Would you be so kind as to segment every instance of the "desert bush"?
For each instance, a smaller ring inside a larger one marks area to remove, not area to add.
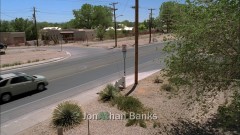
[[[143,114],[145,110],[143,105],[138,99],[131,96],[128,97],[120,96],[117,98],[116,98],[115,102],[117,105],[117,106],[119,109],[124,111],[127,112],[126,116],[128,119],[127,124],[126,122],[126,126],[139,125],[141,127],[146,128],[146,124],[144,119],[140,119],[134,118],[136,119],[130,119],[129,117],[129,113]]]
[[[137,112],[135,113],[143,111],[143,105],[138,99],[131,96],[126,97],[122,96],[119,98],[118,97],[117,107],[121,110],[125,111],[126,112]]]
[[[172,124],[172,127],[170,131],[169,130],[170,134],[175,135],[218,135],[217,131],[213,128],[207,123],[202,124],[188,120],[179,119],[177,122],[178,123]]]
[[[112,29],[110,29],[110,30],[106,32],[106,36],[108,36],[105,38],[114,39],[115,37],[115,31]]]
[[[21,65],[23,63],[19,62],[16,62],[12,64],[15,66],[16,65]]]
[[[56,109],[54,109],[52,118],[52,122],[55,127],[70,128],[71,128],[76,125],[80,124],[83,119],[83,113],[80,106],[78,104],[70,102],[71,101],[66,101],[64,102],[59,104]]]
[[[169,84],[163,84],[161,88],[166,91],[170,92],[173,91],[174,88]]]
[[[162,80],[161,80],[157,75],[154,79],[154,83],[162,83],[164,81]]]
[[[239,92],[235,92],[232,103],[228,106],[220,106],[218,109],[218,111],[215,117],[216,121],[215,123],[216,127],[220,127],[224,129],[226,131],[235,131],[239,133],[240,135],[240,94]]]
[[[163,36],[163,41],[167,41],[167,37],[165,36]]]
[[[104,90],[99,93],[100,99],[100,100],[104,102],[109,101],[115,100],[114,99],[114,97],[115,99],[118,94],[118,90],[111,84],[108,84]]]
[[[127,128],[128,126],[139,125],[141,127],[146,128],[147,127],[145,121],[142,119],[128,119],[127,123],[126,124]]]
[[[4,68],[2,67],[8,67],[12,65],[9,64],[4,64],[0,67]]]

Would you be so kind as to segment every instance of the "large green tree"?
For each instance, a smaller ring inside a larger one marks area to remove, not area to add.
[[[0,32],[13,32],[14,30],[14,29],[10,22],[9,21],[1,20],[0,23]]]
[[[83,5],[82,5],[81,9],[77,10],[73,10],[73,13],[75,17],[74,21],[76,29],[77,28],[88,28],[86,29],[96,28],[101,25],[101,27],[107,27],[111,25],[112,21],[112,14],[111,9],[105,6],[94,6],[89,4],[85,4]]]
[[[26,35],[26,39],[29,40],[33,40],[35,38],[36,32],[34,31],[34,27],[33,22],[27,19],[19,18],[17,18],[11,21],[6,21],[2,20],[1,23],[0,31],[3,32],[25,32]]]
[[[175,27],[177,21],[178,21],[180,14],[181,16],[180,10],[182,6],[182,5],[173,1],[168,1],[170,2],[165,2],[160,6],[160,10],[159,15],[156,21],[157,21],[157,24],[156,24],[159,29],[166,30],[167,33],[172,32]]]
[[[171,43],[165,47],[165,50],[172,54],[166,60],[168,72],[167,72],[172,82],[179,85],[188,84],[196,86],[196,92],[203,93],[208,90],[214,91],[215,90],[224,90],[230,88],[240,88],[240,44],[239,39],[240,33],[239,18],[240,14],[239,9],[239,0],[219,0],[209,1],[195,0],[191,2],[188,0],[186,5],[180,10],[181,14],[176,25],[175,33],[177,40]]]

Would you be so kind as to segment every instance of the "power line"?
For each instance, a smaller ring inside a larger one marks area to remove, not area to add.
[[[149,43],[151,43],[151,36],[152,22],[152,11],[156,9],[149,8],[151,9],[147,9],[150,10],[149,21]]]
[[[138,34],[139,30],[138,32],[139,18],[139,0],[135,0],[135,87],[138,83],[138,38],[139,38],[138,36],[139,32]]]
[[[116,15],[115,11],[119,9],[114,8],[116,7],[114,6],[119,3],[117,2],[109,4],[113,6],[113,8],[112,9],[114,13],[114,22],[115,36],[115,49],[117,46],[117,36],[116,23]]]
[[[35,27],[36,34],[37,46],[39,45],[38,42],[38,31],[37,27],[36,14],[36,10],[34,6],[33,8],[33,16]]]

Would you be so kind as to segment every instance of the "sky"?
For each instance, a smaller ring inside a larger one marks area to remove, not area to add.
[[[13,20],[13,19],[22,17],[22,18],[32,20],[33,8],[34,6],[36,9],[36,17],[38,22],[45,22],[43,21],[55,23],[67,22],[74,18],[72,10],[76,9],[80,9],[83,4],[87,3],[93,5],[102,5],[111,6],[110,3],[117,2],[116,7],[118,10],[116,11],[117,21],[129,20],[130,21],[134,22],[135,18],[135,14],[134,9],[130,8],[135,5],[135,0],[0,0],[0,6],[1,17],[0,15],[1,20]],[[139,21],[141,22],[149,18],[150,8],[153,8],[153,17],[157,17],[159,14],[159,10],[160,6],[163,2],[170,1],[168,0],[139,0]]]

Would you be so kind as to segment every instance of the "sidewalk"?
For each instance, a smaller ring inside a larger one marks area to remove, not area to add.
[[[16,134],[39,123],[48,119],[51,118],[52,113],[55,108],[60,102],[53,104],[44,108],[40,109],[25,115],[13,120],[9,121],[5,123],[1,124],[1,135],[11,135]],[[103,89],[108,83],[104,85],[102,85],[100,86],[91,90],[89,90],[73,97],[66,99],[67,100],[71,100],[76,101],[79,103],[81,103],[81,105],[86,104],[92,101],[98,97],[97,93]],[[159,71],[160,70],[154,70],[152,71],[151,71],[139,73],[139,80],[141,80]],[[134,75],[132,74],[133,75],[126,76],[126,86],[129,86],[133,84],[134,82]],[[112,81],[114,82],[108,82],[113,84],[117,81]]]

